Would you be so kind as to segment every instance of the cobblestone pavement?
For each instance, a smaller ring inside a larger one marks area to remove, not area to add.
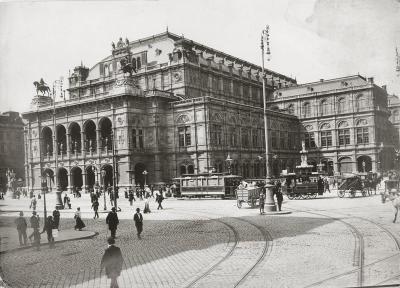
[[[156,210],[155,202],[151,203],[153,213],[145,215],[144,239],[137,240],[132,218],[134,208],[144,206],[144,202],[136,202],[132,208],[124,198],[119,204],[123,211],[119,213],[121,221],[117,234],[117,245],[121,247],[125,260],[124,269],[119,279],[120,287],[336,287],[400,283],[400,273],[400,223],[392,223],[394,214],[390,203],[381,204],[379,196],[350,198],[339,198],[333,193],[317,199],[301,200],[285,200],[283,208],[293,213],[285,215],[259,215],[257,209],[237,208],[234,200],[185,200],[167,199],[163,204],[165,210]],[[109,234],[104,223],[105,212],[98,221],[91,218],[90,205],[84,195],[83,199],[73,200],[73,207],[81,206],[88,230],[100,233],[91,239],[78,240],[61,243],[51,250],[44,248],[39,252],[29,249],[0,254],[1,276],[12,287],[108,287],[109,283],[104,274],[100,275],[99,263]],[[12,211],[27,210],[27,199],[0,202],[2,212],[1,221],[11,223],[17,213]],[[73,228],[74,223],[72,210],[61,212],[63,229]]]

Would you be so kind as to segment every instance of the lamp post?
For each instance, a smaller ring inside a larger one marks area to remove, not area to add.
[[[44,219],[48,218],[47,217],[47,213],[46,200],[46,194],[48,190],[48,182],[47,180],[48,174],[45,176],[41,176],[41,186],[43,195],[44,207]]]
[[[106,194],[105,179],[106,171],[103,169],[102,168],[101,172],[103,188],[103,192],[104,204],[104,210],[107,210],[106,203]]]
[[[270,182],[270,170],[269,165],[270,161],[269,156],[269,140],[268,125],[269,127],[266,108],[266,87],[264,71],[264,41],[267,46],[267,52],[268,58],[270,54],[269,41],[269,25],[266,25],[265,29],[262,30],[261,35],[261,42],[262,66],[262,78],[263,106],[264,126],[265,148],[265,152],[266,178],[265,183],[266,181],[265,189],[266,193],[265,202],[265,211],[271,212],[276,211],[275,200],[274,202],[273,191],[274,186]]]
[[[226,161],[228,170],[228,174],[231,175],[231,165],[233,161],[233,160],[230,156],[229,152],[228,155],[225,161]]]
[[[145,181],[144,186],[146,186],[146,178],[148,177],[146,177],[148,173],[147,169],[146,171],[145,169],[142,173],[144,176],[144,183]]]
[[[378,162],[377,162],[379,165],[378,172],[382,173],[383,171],[382,167],[383,165],[382,160],[383,156],[382,158],[382,154],[384,147],[384,146],[383,142],[381,142],[379,147],[378,150]]]

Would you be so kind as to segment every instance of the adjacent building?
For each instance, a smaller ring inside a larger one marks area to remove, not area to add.
[[[56,102],[48,96],[34,95],[31,110],[23,113],[26,123],[26,173],[27,185],[32,189],[40,189],[41,176],[50,177],[62,190],[85,189],[92,188],[96,182],[111,186],[115,180],[120,187],[136,184],[170,182],[172,178],[185,174],[214,171],[219,172],[230,172],[249,178],[263,177],[265,173],[265,149],[263,101],[261,67],[172,33],[167,32],[131,42],[120,38],[118,42],[112,45],[110,54],[90,68],[79,64],[68,77],[68,99]],[[292,169],[298,162],[300,146],[300,123],[297,117],[282,110],[267,110],[269,126],[271,169],[276,176],[283,169]],[[278,85],[289,86],[297,84],[294,79],[270,70],[265,71],[267,97],[271,98]],[[227,162],[228,155],[233,161]]]
[[[394,148],[399,142],[399,138],[394,137],[394,130],[389,118],[390,116],[398,131],[400,124],[398,117],[400,105],[397,98],[396,104],[393,99],[389,107],[392,111],[392,114],[388,108],[388,96],[385,86],[380,87],[374,83],[373,78],[365,78],[358,75],[326,80],[281,88],[275,91],[272,98],[268,102],[269,107],[278,111],[284,111],[298,118],[302,125],[301,138],[305,141],[305,145],[309,152],[309,162],[315,166],[319,166],[329,174],[351,172],[383,171],[394,168]]]
[[[15,178],[23,180],[25,178],[24,163],[24,144],[23,140],[24,130],[24,124],[18,112],[8,111],[0,114],[0,191],[6,191],[7,179],[6,174],[8,170],[15,173]]]

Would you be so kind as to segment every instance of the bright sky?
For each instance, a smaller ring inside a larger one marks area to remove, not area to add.
[[[27,111],[32,98],[36,92],[33,82],[43,78],[49,84],[63,76],[67,77],[68,71],[81,62],[90,67],[110,54],[112,41],[116,42],[119,37],[128,37],[131,41],[165,31],[167,26],[170,32],[180,35],[261,66],[260,35],[266,24],[270,25],[272,59],[265,65],[268,69],[297,78],[299,83],[315,81],[360,73],[367,77],[374,77],[378,85],[387,85],[389,93],[400,94],[400,76],[396,75],[396,46],[400,49],[400,0],[242,0],[162,0],[157,1],[96,1],[12,2],[0,3],[0,113],[11,109],[20,112]]]

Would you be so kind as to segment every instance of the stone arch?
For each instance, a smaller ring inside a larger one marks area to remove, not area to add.
[[[89,189],[90,192],[94,188],[96,181],[96,167],[92,165],[88,165],[90,166],[87,166],[85,170],[86,170],[86,176],[85,174],[86,180],[86,185]]]
[[[58,169],[58,182],[57,180],[58,185],[61,190],[62,191],[66,191],[68,186],[68,171],[64,168],[62,167]]]
[[[101,177],[102,185],[104,188],[112,187],[113,185],[113,168],[110,164],[106,164],[101,167],[101,170],[105,171],[105,174],[104,172],[100,172]]]
[[[100,136],[102,143],[102,149],[112,150],[112,122],[108,117],[105,117],[101,118],[98,124],[100,132]]]
[[[349,126],[348,122],[346,121],[342,121],[338,123],[338,128],[345,128]]]
[[[372,161],[371,157],[370,157],[366,155],[362,155],[357,158],[357,166],[358,172],[368,172],[372,171]]]
[[[56,135],[58,148],[57,150],[59,155],[62,154],[66,154],[67,147],[66,143],[67,143],[66,129],[64,125],[59,124],[59,125],[56,126]]]
[[[324,123],[320,125],[320,130],[332,129],[331,128],[331,127],[329,123]]]
[[[80,191],[82,188],[83,184],[82,169],[78,166],[73,166],[70,171],[71,177],[71,186],[73,191]]]
[[[143,173],[146,169],[146,168],[145,164],[138,162],[134,167],[134,171],[135,183],[138,184],[143,187],[145,182],[145,177],[146,177]]]
[[[92,151],[96,151],[97,147],[97,136],[96,125],[94,121],[92,120],[88,120],[84,122],[83,127],[84,134],[86,139],[85,138],[86,147],[86,151],[88,152]]]
[[[76,122],[71,122],[68,129],[70,136],[71,146],[70,144],[71,152],[74,153],[80,153],[81,151],[81,129],[80,125]]]
[[[342,157],[337,160],[339,160],[338,163],[339,169],[338,169],[340,173],[349,173],[353,172],[353,170],[352,166],[353,162],[351,157],[345,156],[347,157]]]
[[[43,127],[41,132],[42,146],[42,154],[44,155],[51,156],[53,153],[53,132],[51,128],[47,126],[45,127]]]
[[[365,119],[358,119],[356,122],[356,126],[364,126],[368,125],[368,121]]]

